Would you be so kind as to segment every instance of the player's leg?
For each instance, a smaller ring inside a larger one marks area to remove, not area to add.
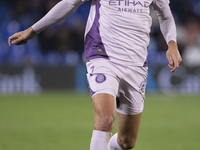
[[[131,149],[135,146],[136,138],[137,140],[137,135],[141,118],[141,113],[136,115],[127,115],[119,113],[118,114],[118,133],[113,136],[110,141],[111,150],[125,150]],[[118,149],[117,148],[118,146]]]
[[[97,94],[92,97],[92,100],[94,108],[94,114],[95,122],[94,129],[96,130],[108,132],[112,132],[113,126],[114,121],[116,112],[116,100],[114,96],[113,95],[101,93],[102,94]]]
[[[114,96],[113,95],[101,93],[102,94],[97,94],[92,97],[92,100],[94,108],[94,115],[95,121],[93,133],[91,141],[90,150],[109,150],[109,141],[111,137],[112,133],[113,125],[114,127],[114,122],[116,111],[116,101]]]
[[[107,60],[103,59],[98,59],[96,60],[92,60],[89,62],[87,62],[87,68],[88,72],[87,77],[90,89],[94,110],[95,123],[93,132],[91,140],[90,150],[109,150],[109,143],[108,145],[111,135],[111,134],[113,127],[114,120],[116,113],[116,96],[118,92],[119,85],[119,81],[116,75],[113,71],[113,67],[111,63]]]
[[[130,73],[125,76],[127,78],[122,78],[120,81],[119,98],[119,104],[117,109],[118,115],[118,133],[113,136],[110,141],[110,150],[127,150],[133,148],[135,145],[136,141],[142,113],[144,107],[144,103],[145,95],[144,97],[145,92],[146,82],[147,73],[145,68],[135,67],[134,69],[134,67],[130,69]]]

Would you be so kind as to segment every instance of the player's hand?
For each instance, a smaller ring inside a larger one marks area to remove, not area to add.
[[[171,70],[171,72],[173,72],[178,68],[180,63],[181,63],[182,59],[179,52],[176,42],[172,41],[171,40],[168,44],[168,51],[166,52],[166,56],[168,60],[169,64],[168,65]]]
[[[9,46],[12,46],[13,44],[15,45],[19,45],[26,44],[28,40],[33,38],[36,34],[32,27],[31,27],[26,30],[16,33],[13,35],[9,37],[8,42]]]

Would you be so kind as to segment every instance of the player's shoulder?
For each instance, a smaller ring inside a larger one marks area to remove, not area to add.
[[[161,3],[165,4],[170,2],[170,0],[153,0],[153,3]]]
[[[169,2],[171,0],[154,0],[152,1],[161,2]]]
[[[164,6],[169,5],[170,1],[171,0],[153,0],[152,3],[153,5],[158,7],[161,8],[166,7]]]

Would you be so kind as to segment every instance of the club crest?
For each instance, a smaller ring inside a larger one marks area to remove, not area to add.
[[[96,79],[97,84],[98,83],[102,83],[106,80],[106,76],[105,75],[100,73],[101,74],[97,74]]]

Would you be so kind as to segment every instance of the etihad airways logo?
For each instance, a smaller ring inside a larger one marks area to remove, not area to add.
[[[109,5],[112,6],[118,7],[118,11],[121,12],[126,12],[139,13],[143,13],[147,7],[148,9],[150,5],[150,3],[146,1],[127,0],[109,0]]]
[[[133,6],[133,7],[137,6],[144,7],[148,8],[150,4],[150,3],[146,1],[142,1],[128,0],[110,0],[109,3],[110,6]]]

